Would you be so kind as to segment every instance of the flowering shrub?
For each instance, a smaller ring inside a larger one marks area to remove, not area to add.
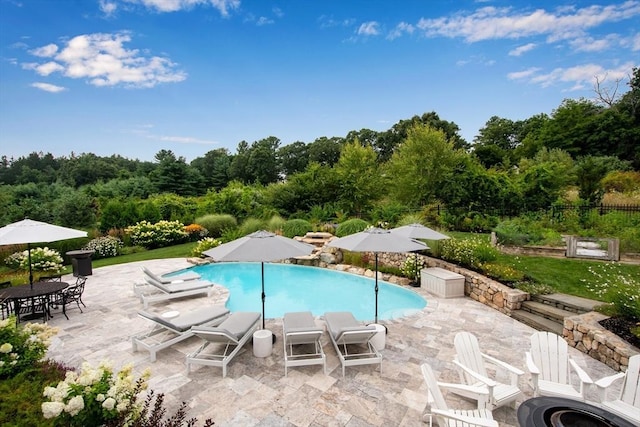
[[[67,371],[65,380],[61,381],[54,387],[49,386],[44,389],[43,395],[47,400],[41,406],[44,417],[48,419],[54,419],[54,424],[62,426],[100,426],[118,420],[117,425],[130,425],[139,417],[142,406],[139,396],[147,387],[147,381],[150,376],[150,371],[146,370],[139,379],[135,380],[133,374],[133,364],[125,365],[120,372],[114,373],[113,369],[108,362],[102,362],[96,369],[86,362],[82,365],[80,374],[74,371]]]
[[[613,307],[615,314],[636,321],[640,321],[640,278],[624,274],[617,268],[618,264],[614,262],[609,263],[597,264],[588,267],[589,272],[593,274],[593,280],[588,281],[583,280],[588,290],[594,293],[600,299],[609,302]]]
[[[416,254],[412,253],[407,256],[407,257],[401,267],[401,271],[404,276],[408,278],[413,280],[417,280],[420,276],[420,271],[424,266],[424,260]]]
[[[497,260],[498,254],[498,250],[487,241],[479,238],[472,238],[470,239],[447,239],[440,242],[440,255],[444,260],[458,264],[462,266],[474,269],[480,269],[481,264]]]
[[[85,250],[90,250],[94,251],[93,258],[95,259],[113,257],[120,255],[120,250],[123,246],[123,242],[119,238],[110,236],[105,236],[96,238],[88,242],[82,249]]]
[[[44,247],[31,248],[31,269],[38,271],[60,272],[63,267],[63,259],[58,251]],[[21,252],[17,252],[9,256],[5,259],[5,263],[11,268],[14,269],[29,270],[29,255],[27,250]]]
[[[201,257],[203,252],[209,249],[219,246],[222,242],[214,238],[208,237],[198,241],[196,246],[192,249],[191,255],[195,257]]]
[[[168,246],[182,242],[188,238],[188,234],[184,229],[184,225],[178,221],[170,221],[162,220],[154,224],[147,221],[141,221],[132,226],[127,227],[125,231],[129,234],[133,245],[142,246],[149,249]]]
[[[49,326],[45,324],[35,323],[28,323],[19,329],[16,324],[15,316],[11,316],[6,319],[0,321],[0,378],[10,378],[30,367],[43,358],[47,350],[50,338],[57,333],[58,329]]]
[[[191,224],[184,227],[184,230],[187,234],[190,241],[196,241],[203,238],[207,237],[209,233],[207,229],[198,224]]]
[[[480,268],[484,275],[485,275],[501,282],[508,283],[518,282],[524,280],[524,273],[510,266],[502,264],[488,262],[480,265]]]

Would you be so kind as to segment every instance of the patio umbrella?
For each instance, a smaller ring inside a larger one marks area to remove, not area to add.
[[[217,261],[254,262],[261,262],[262,294],[262,328],[265,329],[265,321],[264,317],[265,311],[264,268],[264,262],[280,260],[310,254],[313,250],[315,246],[261,230],[243,237],[221,245],[203,252],[203,254],[212,258]]]
[[[356,252],[374,252],[375,258],[375,324],[378,320],[378,252],[407,252],[428,249],[427,244],[409,238],[393,234],[388,230],[377,228],[370,228],[360,232],[330,241],[328,245],[334,247]]]
[[[51,242],[87,236],[87,232],[83,231],[59,226],[43,222],[25,219],[24,220],[13,223],[0,228],[0,245],[23,244],[27,244],[28,253],[29,275],[29,281],[31,286],[33,286],[33,274],[32,272],[30,247],[32,243]]]
[[[414,223],[394,228],[390,230],[392,234],[403,236],[408,238],[417,239],[438,240],[449,239],[450,237],[423,225],[418,223]],[[416,281],[418,276],[417,271],[417,255],[415,259]]]

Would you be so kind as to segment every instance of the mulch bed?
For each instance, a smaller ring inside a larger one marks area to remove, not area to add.
[[[640,338],[632,333],[631,329],[640,325],[630,320],[624,318],[616,317],[610,317],[599,322],[601,326],[613,333],[617,335],[622,339],[639,349],[640,349]]]

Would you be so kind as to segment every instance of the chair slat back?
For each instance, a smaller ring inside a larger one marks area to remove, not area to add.
[[[426,383],[428,391],[428,401],[433,408],[441,410],[448,410],[448,407],[439,387],[437,381],[433,372],[429,365],[425,363],[421,365],[422,374]]]
[[[485,364],[481,354],[478,341],[476,336],[468,332],[459,332],[454,339],[454,345],[458,362],[475,372],[488,378],[488,376]],[[472,384],[477,381],[467,373],[463,372],[466,384]]]
[[[541,372],[541,379],[563,384],[569,384],[569,363],[568,346],[566,342],[562,337],[550,332],[536,332],[531,337],[531,352],[534,362]]]
[[[640,409],[640,354],[630,357],[628,367],[621,391],[620,400],[621,400]]]

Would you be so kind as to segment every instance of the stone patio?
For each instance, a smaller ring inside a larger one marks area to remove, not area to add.
[[[326,333],[322,339],[327,358],[327,375],[317,366],[293,368],[284,376],[281,319],[267,319],[266,325],[278,338],[270,357],[254,358],[250,341],[229,365],[227,378],[222,379],[220,368],[199,366],[186,375],[185,355],[199,346],[199,338],[193,337],[159,353],[156,363],[149,362],[149,352],[133,352],[130,337],[150,327],[150,323],[136,314],[143,307],[133,291],[133,284],[142,281],[142,264],[161,274],[190,266],[184,258],[141,262],[94,269],[86,284],[84,314],[76,308],[68,308],[69,321],[59,313],[48,323],[61,329],[49,350],[48,356],[71,366],[79,366],[84,360],[95,365],[106,358],[117,368],[132,361],[138,373],[149,367],[153,371],[149,386],[157,393],[163,393],[170,410],[175,410],[183,400],[189,407],[188,417],[197,417],[201,424],[208,417],[218,426],[424,426],[423,415],[426,404],[426,389],[420,370],[421,363],[429,363],[440,381],[459,382],[452,363],[454,335],[460,331],[469,331],[478,336],[483,351],[526,371],[524,353],[528,348],[533,329],[468,298],[439,299],[418,288],[412,288],[428,300],[427,307],[419,314],[400,320],[385,323],[388,329],[381,373],[376,365],[348,367],[344,378],[334,349]],[[171,310],[186,311],[204,304],[215,303],[216,296],[196,297],[151,305],[149,310],[160,313]],[[571,355],[595,379],[615,373],[610,368],[571,347]],[[494,410],[494,418],[503,426],[517,426],[515,408],[505,407]],[[451,407],[473,408],[473,402],[448,394],[446,398]],[[515,406],[533,395],[526,372],[520,384],[525,395]],[[595,390],[591,390],[589,398],[596,400]],[[71,283],[76,278],[65,276]],[[323,324],[322,317],[316,323]]]

